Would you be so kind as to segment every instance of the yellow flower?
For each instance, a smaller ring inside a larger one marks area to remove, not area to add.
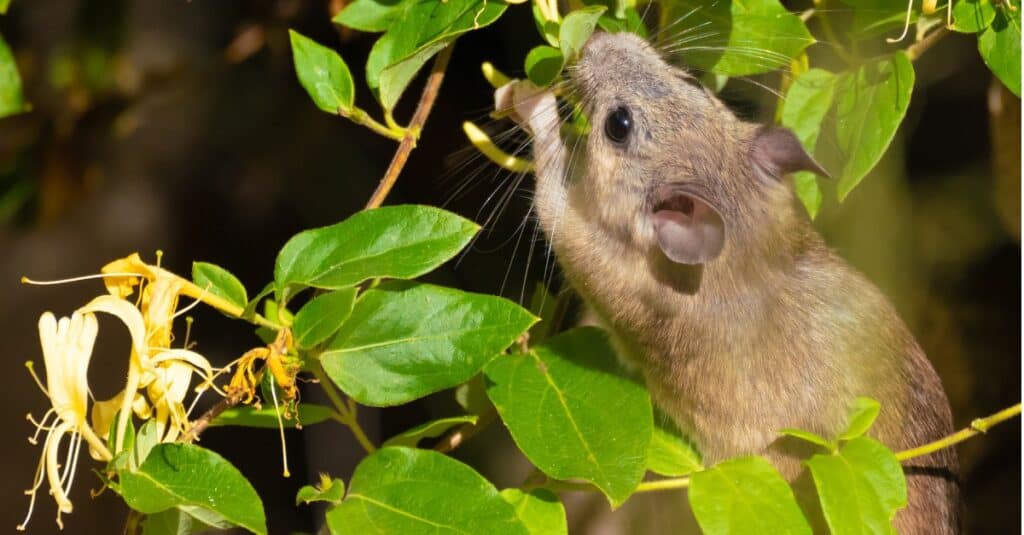
[[[18,529],[23,531],[31,515],[37,491],[45,478],[58,507],[57,524],[62,528],[61,513],[72,513],[72,504],[67,497],[73,482],[82,439],[104,460],[111,460],[110,452],[88,424],[87,419],[89,390],[87,382],[87,371],[98,329],[95,315],[78,310],[70,318],[64,317],[58,321],[51,312],[44,313],[39,319],[39,330],[46,371],[46,387],[32,374],[43,391],[51,401],[52,407],[38,423],[28,416],[36,425],[36,434],[29,440],[35,444],[41,430],[47,432],[32,488],[25,492],[31,496],[28,514]],[[70,437],[63,466],[59,461],[62,443],[66,435]]]

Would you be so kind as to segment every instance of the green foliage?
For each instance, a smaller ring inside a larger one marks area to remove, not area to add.
[[[982,58],[995,75],[1017,96],[1021,97],[1021,5],[1019,1],[1013,4],[1014,10],[1009,9],[1006,3],[1001,4],[991,24],[978,35],[978,47]]]
[[[300,82],[317,106],[323,111],[333,114],[348,112],[352,109],[354,98],[354,83],[347,65],[337,53],[292,30],[289,31],[296,73]]]
[[[648,452],[648,458],[647,471],[666,476],[684,476],[703,469],[699,453],[691,442],[685,439],[664,414],[655,413],[656,419]]]
[[[361,403],[374,406],[387,406],[401,404],[466,381],[533,324],[537,320],[524,309],[504,299],[425,284],[391,282],[362,293],[351,314],[320,357],[326,374],[346,393]]]
[[[391,446],[395,446],[416,447],[421,440],[425,438],[435,438],[441,435],[449,429],[455,426],[463,424],[475,424],[479,418],[475,415],[464,415],[462,416],[449,417],[431,421],[421,424],[399,434],[387,440],[383,445],[384,447]]]
[[[282,419],[279,424],[278,413],[282,410],[269,405],[260,409],[250,406],[241,406],[227,409],[210,422],[210,426],[241,426],[276,429],[282,424],[288,427],[305,426],[320,423],[330,418],[332,413],[330,407],[308,403],[302,403],[297,406],[297,415],[291,419]]]
[[[708,534],[759,534],[763,533],[810,534],[811,529],[787,483],[771,464],[762,457],[738,457],[693,474],[689,494],[690,505],[701,528]]]
[[[515,508],[499,494],[495,487],[470,467],[452,458],[433,451],[396,447],[388,447],[379,450],[365,458],[356,469],[344,501],[327,513],[327,523],[332,533],[487,533],[528,535],[528,530],[517,516]]]
[[[177,443],[156,444],[138,469],[120,470],[117,489],[130,507],[144,514],[159,513],[174,508],[179,508],[211,525],[235,524],[257,534],[267,534],[262,503],[252,486],[236,468],[216,453],[191,444]]]
[[[835,85],[835,75],[823,69],[810,69],[802,74],[792,82],[782,106],[781,123],[793,131],[809,154],[814,154],[820,132],[826,116],[832,105]],[[816,177],[812,172],[802,171],[793,175],[796,193],[807,209],[812,218],[816,216],[823,199]]]
[[[246,289],[235,276],[223,268],[214,264],[203,262],[193,262],[192,277],[194,283],[200,288],[226,300],[237,307],[244,309],[248,302]]]
[[[538,86],[542,87],[550,85],[558,77],[561,72],[565,62],[563,54],[558,48],[544,45],[539,45],[531,50],[526,57],[525,62],[525,71],[529,80]]]
[[[303,504],[309,504],[315,502],[326,502],[339,505],[344,497],[345,491],[345,487],[344,482],[340,479],[333,479],[325,474],[320,474],[320,480],[317,485],[304,485],[297,493],[295,501],[296,505]]]
[[[433,207],[405,205],[361,212],[338,224],[299,233],[285,244],[277,258],[274,277],[278,293],[283,293],[291,284],[326,289],[338,289],[352,286],[371,278],[389,277],[405,279],[414,278],[428,272],[452,257],[467,244],[479,229],[478,225],[454,214]]]
[[[13,55],[7,44],[0,35],[0,118],[26,111],[27,107],[22,91],[21,81]]]
[[[588,6],[572,12],[567,15],[562,22],[559,29],[559,46],[564,57],[570,61],[576,59],[580,54],[584,45],[594,30],[598,20],[606,10],[605,6]]]
[[[527,529],[530,535],[560,535],[568,533],[566,517],[564,507],[558,497],[553,493],[545,489],[534,489],[527,492],[513,488],[501,490],[500,495],[515,508],[516,515]]]
[[[556,479],[578,478],[591,482],[605,493],[613,505],[620,505],[632,492],[645,472],[653,424],[649,396],[642,386],[619,375],[615,354],[602,332],[592,328],[578,328],[558,336],[524,354],[504,355],[493,360],[485,369],[488,394],[519,447],[538,468]]]
[[[356,294],[356,288],[349,287],[326,293],[313,298],[296,313],[292,328],[296,344],[302,348],[312,348],[326,340],[338,330],[351,313],[355,302]]]

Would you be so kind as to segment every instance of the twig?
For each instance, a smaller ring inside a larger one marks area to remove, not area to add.
[[[988,429],[1013,417],[1021,414],[1022,405],[1020,403],[1002,410],[990,416],[973,420],[970,426],[937,441],[915,448],[896,453],[896,459],[902,461],[929,454],[954,445],[980,434],[985,433]]]
[[[454,46],[454,41],[440,52],[435,61],[411,121],[392,160],[379,184],[365,207],[371,209],[380,206],[394,185],[398,176],[404,167],[412,150],[415,148],[417,140],[436,99],[448,65]]]
[[[201,433],[208,427],[215,418],[225,411],[237,405],[241,400],[243,396],[241,392],[237,392],[229,395],[208,410],[196,420],[195,420],[190,428],[179,440],[182,442],[191,442],[198,438]]]
[[[911,61],[915,60],[923,53],[943,37],[951,32],[944,27],[940,27],[919,41],[916,42],[906,49],[906,54]]]
[[[367,436],[359,424],[354,412],[350,410],[348,405],[342,400],[340,395],[334,388],[333,384],[318,362],[318,365],[314,367],[313,372],[325,393],[334,407],[337,413],[334,419],[340,423],[349,427],[357,440],[368,454],[374,452],[376,448]]]

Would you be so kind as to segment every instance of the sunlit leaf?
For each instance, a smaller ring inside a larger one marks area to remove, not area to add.
[[[655,424],[649,449],[647,469],[652,472],[666,476],[677,477],[687,475],[702,468],[700,455],[692,444],[681,436],[677,428],[662,415],[656,413]]]
[[[246,307],[248,300],[246,290],[240,281],[232,274],[223,268],[214,264],[203,262],[193,262],[192,275],[193,283],[200,288],[226,300],[242,309]]]
[[[519,489],[511,488],[500,491],[503,499],[512,504],[520,521],[526,526],[529,531],[530,535],[559,535],[568,533],[565,509],[558,497],[546,489],[534,489],[526,493]]]
[[[598,20],[606,10],[606,6],[588,6],[571,12],[562,20],[559,30],[559,45],[563,57],[571,61],[579,56],[586,42],[593,32]]]
[[[295,316],[292,327],[295,343],[301,348],[311,348],[326,340],[337,331],[350,314],[355,301],[356,288],[350,287],[326,293],[315,297],[303,306]]]
[[[425,438],[435,438],[440,436],[448,430],[456,426],[469,423],[474,425],[479,418],[475,415],[464,415],[459,416],[443,418],[427,422],[414,427],[391,438],[384,442],[383,446],[397,446],[416,447],[421,440]]]
[[[294,31],[289,30],[296,73],[299,80],[318,108],[328,113],[335,114],[352,109],[354,97],[354,84],[348,67],[337,53]]]
[[[879,402],[873,399],[865,397],[858,397],[855,401],[847,428],[839,437],[840,440],[849,440],[862,435],[867,432],[873,424],[879,413],[881,407]]]
[[[1014,10],[1008,9],[1006,5],[1001,6],[990,26],[980,33],[978,39],[978,49],[987,66],[1016,96],[1021,97],[1021,6],[1020,1],[1013,3]]]
[[[527,55],[525,61],[525,69],[528,77],[531,82],[540,87],[548,86],[559,76],[564,64],[564,59],[562,53],[559,49],[544,45],[540,45],[532,49]]]
[[[808,154],[814,154],[820,132],[827,113],[832,105],[835,83],[835,75],[827,71],[815,68],[806,71],[793,81],[782,104],[781,123],[791,129],[801,142]],[[816,217],[823,199],[816,175],[806,170],[793,174],[795,191],[812,218]]]
[[[315,485],[306,485],[300,488],[296,495],[295,504],[309,504],[315,502],[326,502],[336,504],[341,503],[345,493],[345,485],[343,480],[336,478],[331,478],[326,474],[321,473],[319,482]]]
[[[966,33],[977,33],[989,27],[996,17],[996,9],[991,0],[956,0],[953,6],[953,24],[951,28],[956,31]]]
[[[760,457],[749,456],[726,461],[692,475],[688,495],[692,510],[703,532],[708,535],[727,534],[810,534],[811,530],[788,484],[768,461]]]
[[[382,32],[387,30],[401,12],[403,0],[357,0],[348,5],[331,20],[334,22],[358,30],[368,32]]]

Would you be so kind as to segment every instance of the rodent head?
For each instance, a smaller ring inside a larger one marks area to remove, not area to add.
[[[572,155],[570,172],[582,189],[590,218],[618,237],[644,250],[656,247],[673,263],[706,264],[730,249],[749,252],[751,247],[764,248],[795,216],[790,189],[780,180],[786,174],[800,169],[825,174],[790,131],[744,123],[688,73],[665,62],[649,44],[631,33],[594,33],[571,71],[571,83],[592,126],[581,155]]]

